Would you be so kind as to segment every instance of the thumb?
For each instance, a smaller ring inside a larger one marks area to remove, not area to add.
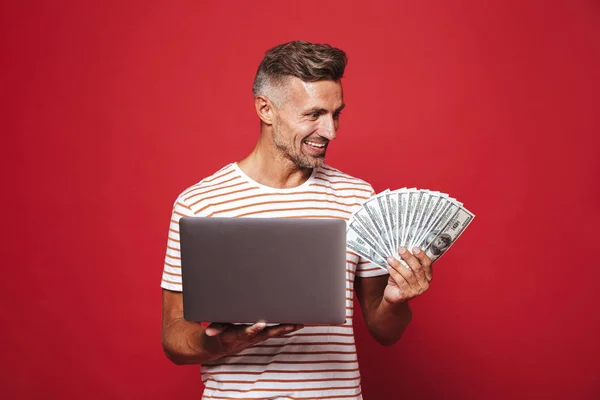
[[[250,326],[245,329],[245,333],[250,337],[254,337],[264,330],[267,324],[263,321],[258,321],[260,322],[254,324]]]
[[[205,334],[208,336],[216,336],[220,334],[230,327],[231,325],[232,324],[218,323],[211,323],[205,330]]]

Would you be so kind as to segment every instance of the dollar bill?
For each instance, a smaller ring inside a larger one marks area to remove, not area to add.
[[[420,246],[422,242],[424,237],[432,230],[433,224],[449,204],[448,195],[441,193],[432,205],[431,209],[428,216],[424,220],[421,227],[417,238],[413,239],[413,246]]]
[[[458,211],[461,207],[462,203],[457,202],[452,199],[448,202],[446,207],[437,217],[429,228],[427,232],[424,232],[420,241],[417,245],[423,250],[428,246],[435,237],[443,228],[448,222]]]
[[[419,236],[423,218],[425,215],[431,211],[430,199],[432,197],[430,192],[422,190],[416,207],[414,219],[412,224],[413,230],[407,244],[407,248],[412,251],[414,240]]]
[[[386,197],[388,207],[390,223],[391,224],[390,228],[391,232],[392,244],[396,252],[399,246],[398,235],[398,222],[399,224],[398,215],[398,198],[397,191],[394,191],[387,194]]]
[[[448,198],[446,194],[434,191],[423,190],[426,200],[423,204],[421,214],[418,219],[416,233],[412,238],[411,242],[406,246],[410,249],[417,246],[424,232],[429,226],[434,215],[439,209],[439,205],[444,202],[444,198]]]
[[[370,217],[366,207],[365,208],[364,204],[351,217],[350,222],[355,220],[359,222],[361,226],[365,229],[368,234],[367,236],[371,238],[375,242],[377,246],[383,249],[387,248],[386,244],[383,242],[383,238],[379,236],[378,231],[374,223]]]
[[[383,256],[387,256],[387,248],[378,241],[376,236],[372,235],[358,219],[352,219],[348,224],[347,231],[352,231],[361,237],[363,241],[367,243],[372,249],[378,252]]]
[[[365,259],[370,261],[387,272],[387,262],[385,258],[371,247],[363,239],[356,231],[352,230],[347,230],[347,248],[356,253],[361,257]]]
[[[417,207],[420,202],[420,199],[423,193],[419,190],[410,190],[409,193],[408,205],[407,214],[407,222],[404,228],[404,233],[403,246],[407,246],[410,242],[415,231],[416,227],[414,226],[415,216],[417,213]]]
[[[400,190],[398,194],[398,201],[399,205],[398,210],[398,215],[399,223],[397,235],[399,244],[399,247],[405,245],[404,240],[404,236],[405,230],[404,228],[406,225],[408,208],[409,192],[410,189],[403,188],[405,189]]]
[[[391,215],[391,211],[388,199],[391,193],[388,189],[379,196],[376,197],[378,202],[379,210],[381,213],[384,224],[384,228],[387,239],[388,239],[390,254],[394,254],[395,242],[392,227]]]
[[[435,262],[447,251],[464,231],[472,221],[475,216],[471,212],[461,206],[454,215],[440,230],[436,232],[434,237],[430,240],[424,248],[425,253]]]
[[[377,234],[385,245],[387,250],[387,254],[393,254],[393,248],[391,244],[391,239],[388,234],[386,226],[384,214],[384,210],[381,209],[380,204],[381,199],[378,199],[390,191],[387,190],[371,198],[363,203],[363,206],[366,210],[368,215],[371,220],[372,224],[371,225],[375,227]]]

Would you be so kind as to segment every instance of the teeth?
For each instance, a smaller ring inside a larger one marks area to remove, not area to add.
[[[325,147],[325,144],[320,144],[308,141],[305,142],[305,143],[318,148],[322,148]]]

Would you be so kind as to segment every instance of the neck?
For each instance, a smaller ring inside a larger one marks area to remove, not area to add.
[[[265,186],[276,188],[291,188],[296,187],[304,183],[311,175],[313,169],[307,168],[300,168],[282,154],[274,145],[268,134],[262,132],[254,149],[248,156],[238,163],[241,170],[253,180]]]

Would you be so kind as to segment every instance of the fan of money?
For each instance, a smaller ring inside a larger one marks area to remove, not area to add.
[[[401,245],[411,251],[415,247],[420,247],[435,262],[448,250],[476,216],[464,207],[462,203],[444,193],[423,189],[403,188],[394,191],[386,190],[367,200],[350,218],[347,228],[347,248],[382,268],[387,269],[387,257],[392,256],[399,259],[398,250]]]

